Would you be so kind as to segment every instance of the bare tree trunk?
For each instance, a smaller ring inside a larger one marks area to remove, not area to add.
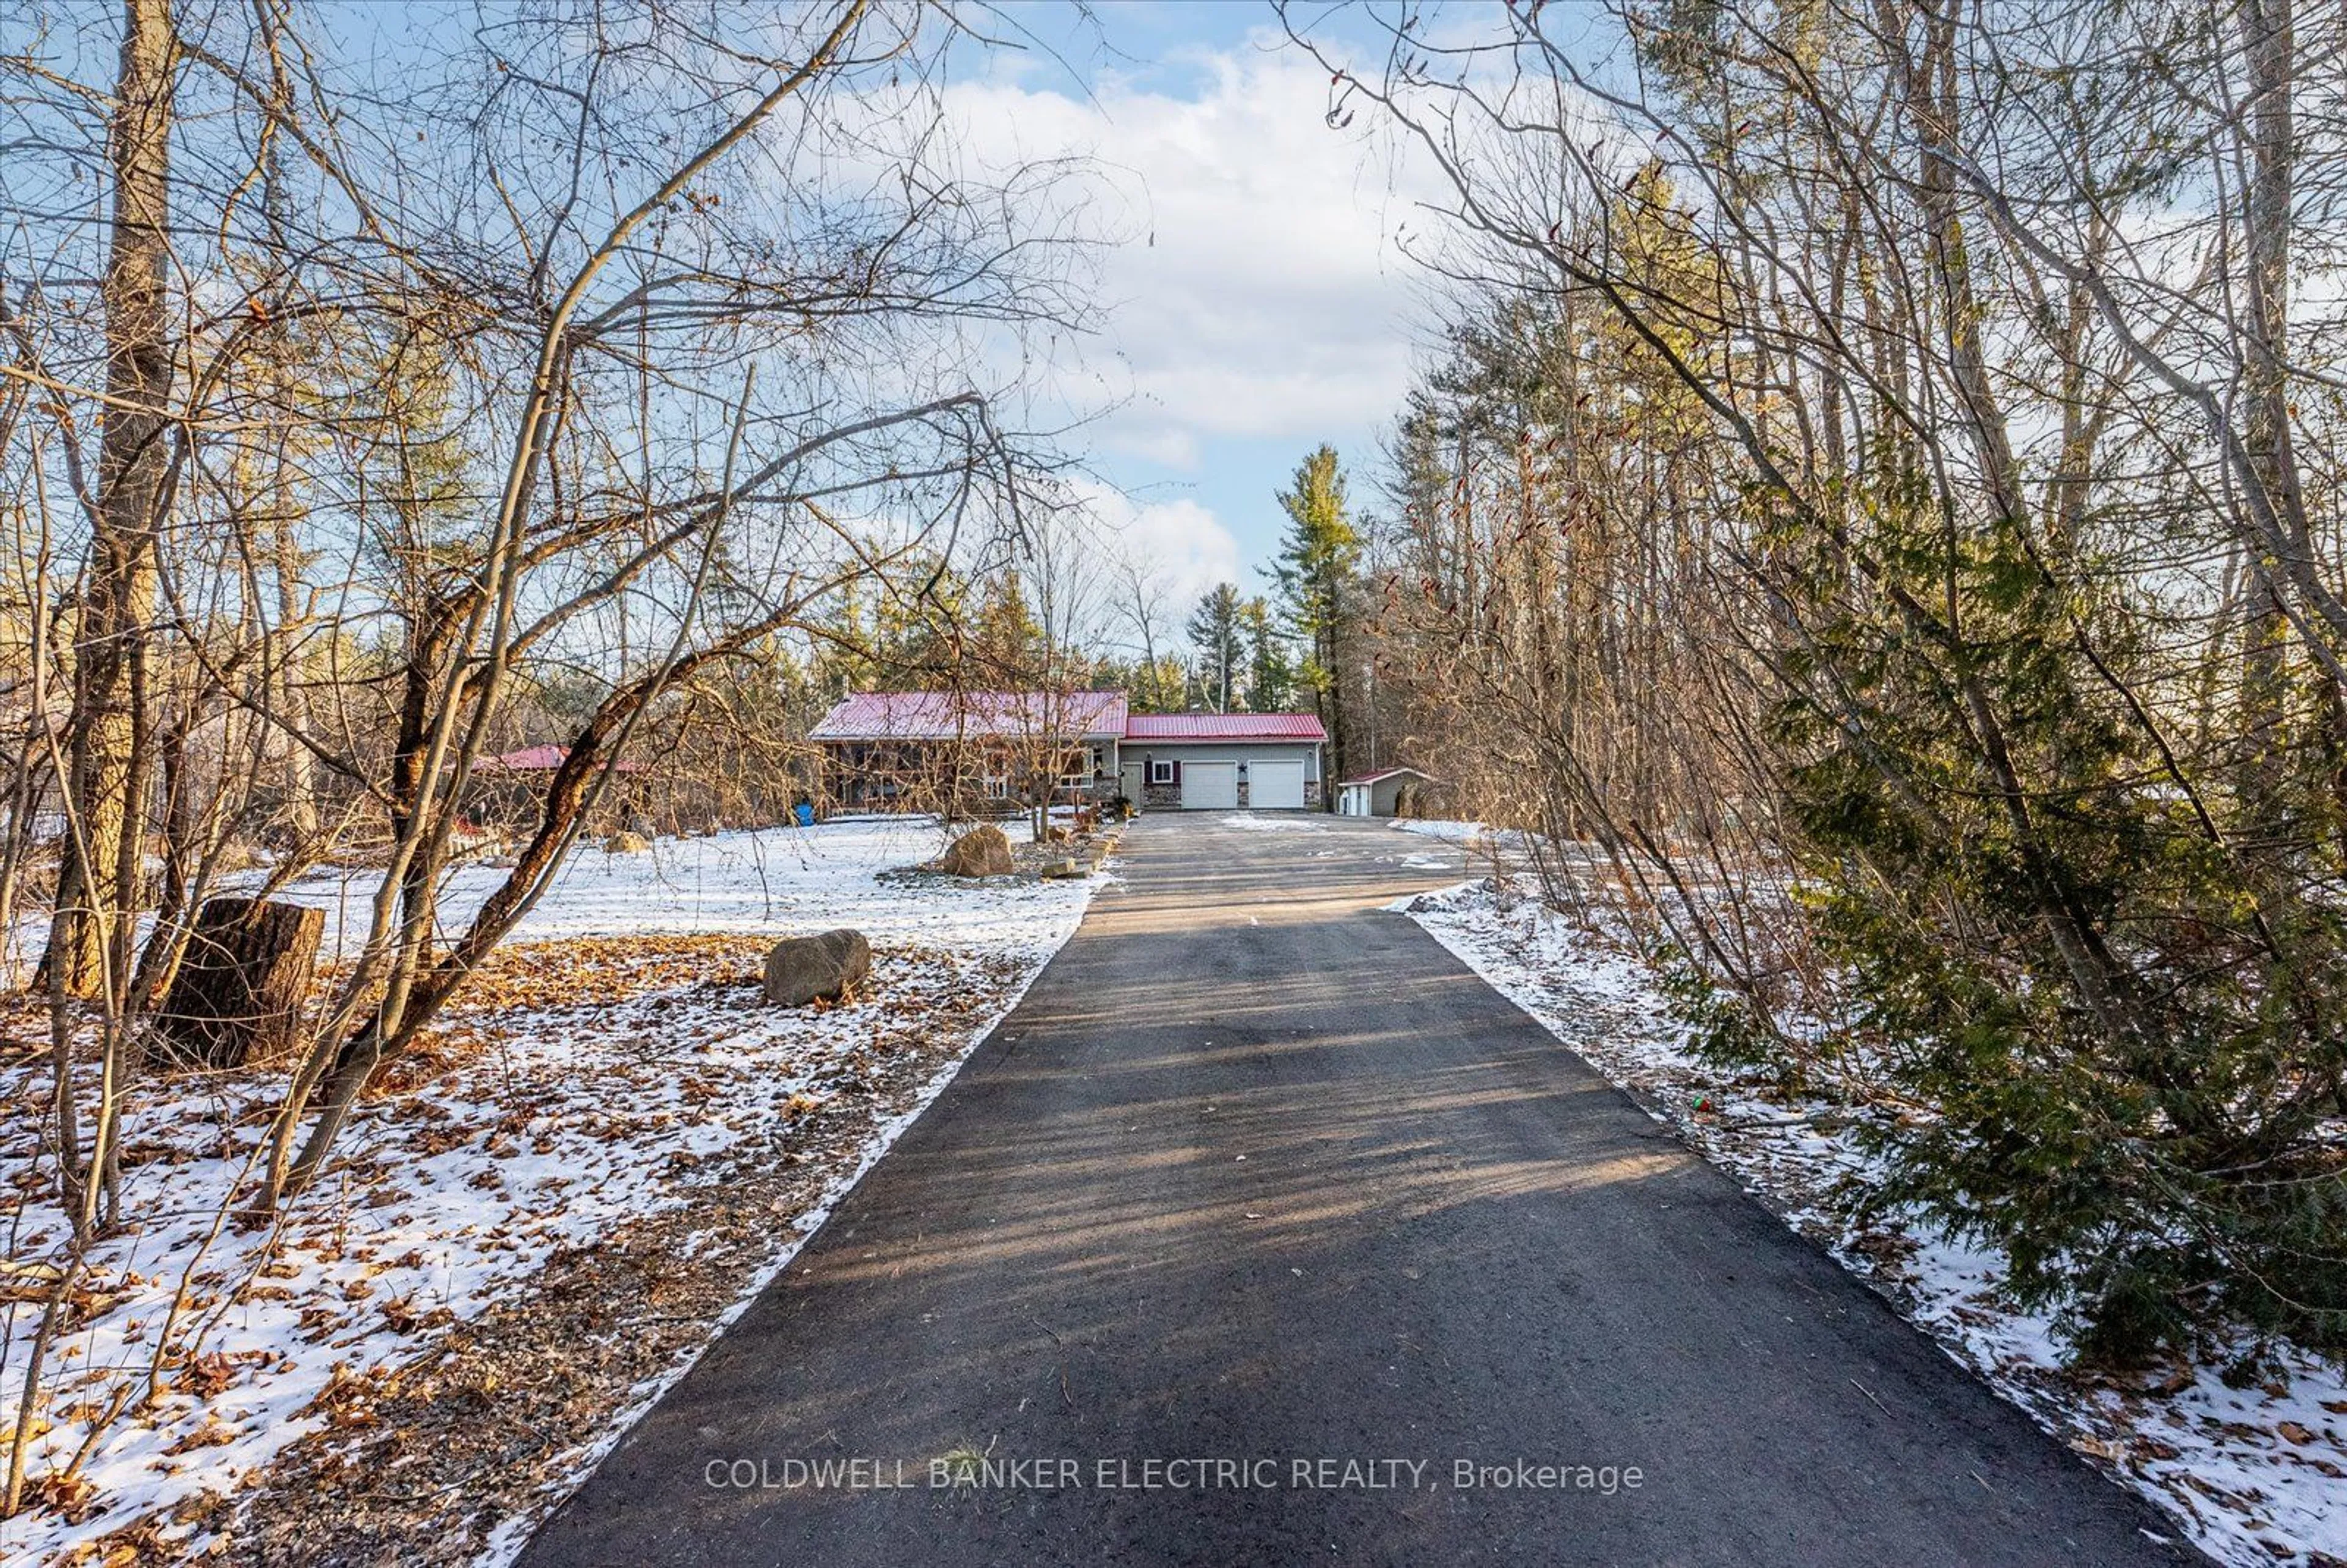
[[[488,954],[542,897],[579,830],[604,794],[617,753],[646,705],[676,682],[773,630],[769,623],[685,656],[673,656],[666,665],[610,694],[569,744],[566,757],[547,785],[538,831],[518,856],[504,882],[487,897],[465,934],[425,972],[413,978],[395,1011],[386,1008],[338,1046],[318,1088],[318,1119],[297,1157],[272,1172],[268,1207],[304,1190],[322,1167],[356,1099],[380,1065],[401,1055]]]
[[[2292,454],[2286,375],[2293,159],[2292,80],[2294,45],[2290,0],[2244,0],[2239,12],[2248,76],[2249,175],[2242,207],[2249,320],[2243,324],[2245,440],[2250,466],[2272,502],[2276,520],[2293,550],[2302,557],[2308,548],[2308,527]],[[2253,561],[2245,629],[2245,792],[2263,832],[2274,832],[2280,811],[2279,774],[2286,766],[2287,648],[2292,638],[2279,564],[2270,567]]]
[[[147,762],[140,729],[149,690],[148,640],[156,594],[155,549],[165,477],[172,364],[168,309],[169,147],[173,117],[174,45],[168,0],[124,0],[125,28],[110,141],[116,198],[109,256],[103,284],[108,360],[92,542],[76,651],[68,800],[80,820],[80,832],[67,837],[47,961],[68,993],[90,997],[107,990],[106,963],[124,968],[138,901]]]
[[[1340,778],[1353,772],[1341,692],[1343,647],[1340,632],[1332,624],[1324,634],[1325,682],[1317,702],[1329,736],[1330,753]]]
[[[306,735],[310,718],[305,662],[301,653],[301,625],[305,617],[302,591],[302,513],[292,447],[297,400],[288,311],[272,310],[268,333],[273,449],[266,487],[279,651],[272,662],[278,678],[273,701],[277,721],[285,733],[280,774],[282,832],[297,852],[307,852],[319,828],[316,759],[300,737]],[[261,166],[263,213],[272,245],[281,254],[292,252],[282,136],[272,133]],[[272,49],[271,128],[292,123],[292,91],[279,50]]]
[[[311,853],[317,837],[321,820],[317,804],[317,759],[297,737],[306,733],[311,721],[306,661],[300,651],[303,611],[300,589],[301,555],[296,518],[292,509],[292,486],[282,478],[288,462],[280,455],[280,480],[275,492],[282,508],[274,537],[279,634],[284,645],[277,661],[279,690],[275,697],[277,723],[287,733],[281,761],[284,835],[297,852]]]

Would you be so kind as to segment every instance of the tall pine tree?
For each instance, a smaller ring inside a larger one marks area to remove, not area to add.
[[[1298,678],[1314,695],[1315,708],[1329,734],[1332,755],[1341,773],[1348,756],[1340,675],[1342,651],[1348,629],[1348,599],[1360,552],[1359,539],[1347,515],[1345,482],[1334,447],[1324,444],[1298,466],[1292,489],[1276,497],[1290,520],[1288,529],[1271,575],[1279,589],[1280,606],[1293,634],[1308,651]]]
[[[1245,601],[1241,615],[1248,651],[1247,699],[1250,709],[1260,713],[1285,710],[1293,696],[1294,671],[1283,638],[1266,600],[1259,596]]]
[[[972,683],[1014,688],[1030,687],[1043,678],[1048,645],[1044,632],[1032,611],[1019,571],[1008,568],[989,577],[980,595],[977,616],[964,635],[963,654]]]
[[[1235,584],[1225,582],[1218,584],[1203,598],[1190,618],[1186,629],[1198,659],[1198,679],[1207,704],[1219,713],[1231,711],[1235,696],[1243,690],[1245,650],[1243,639],[1244,606]]]

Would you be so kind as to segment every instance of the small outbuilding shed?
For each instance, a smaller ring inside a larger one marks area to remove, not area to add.
[[[1337,786],[1337,815],[1362,817],[1386,817],[1419,815],[1426,794],[1438,782],[1434,777],[1412,767],[1398,766],[1340,780]]]

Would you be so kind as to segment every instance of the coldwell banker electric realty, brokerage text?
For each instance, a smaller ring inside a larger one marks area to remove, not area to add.
[[[963,1452],[924,1460],[858,1458],[712,1460],[704,1469],[704,1481],[712,1489],[871,1491],[966,1488],[1041,1491],[1083,1490],[1197,1491],[1254,1490],[1399,1491],[1550,1491],[1611,1496],[1642,1488],[1646,1479],[1640,1467],[1515,1458],[1507,1460],[1274,1456],[1161,1457],[1116,1456],[1087,1460],[1061,1456],[1003,1458]]]

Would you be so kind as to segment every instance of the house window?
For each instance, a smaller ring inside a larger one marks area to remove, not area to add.
[[[1153,784],[1169,785],[1174,783],[1174,763],[1169,760],[1152,760],[1149,764],[1148,782]]]

